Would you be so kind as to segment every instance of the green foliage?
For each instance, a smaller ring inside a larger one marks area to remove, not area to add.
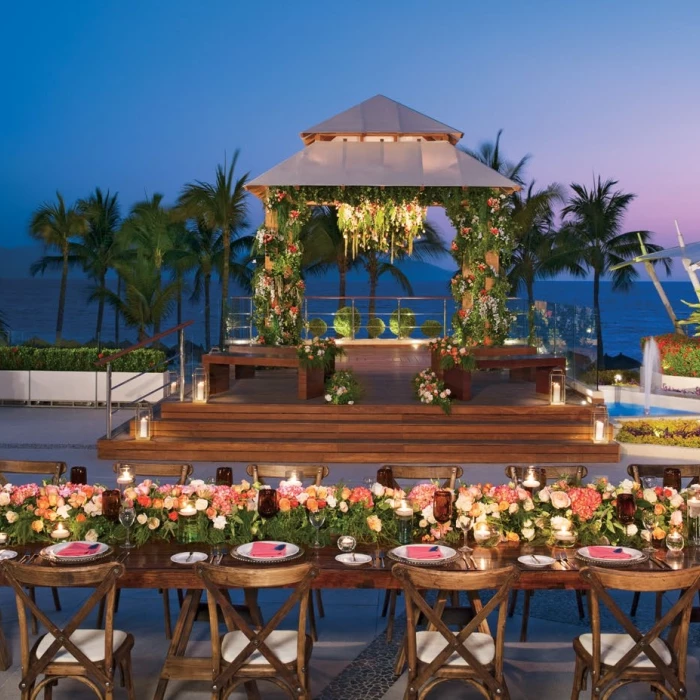
[[[600,370],[597,374],[598,383],[602,385],[630,385],[639,386],[639,369],[630,369],[628,370]],[[596,380],[596,372],[593,370],[584,373],[579,376],[580,381],[589,384],[595,384]],[[615,380],[616,375],[623,378],[619,381]]]
[[[361,397],[363,392],[360,384],[351,370],[340,370],[333,373],[326,384],[325,391],[325,400],[329,403],[337,405],[351,405],[357,402]]]
[[[382,319],[377,317],[374,317],[368,320],[367,326],[368,336],[372,339],[380,337],[384,332],[386,328],[386,325]]]
[[[0,347],[0,370],[69,371],[106,371],[106,365],[95,367],[95,362],[119,351],[118,349],[104,349],[101,353],[95,348],[61,348],[55,347],[41,348],[12,346],[14,347]],[[162,372],[165,368],[165,353],[159,350],[145,349],[138,349],[112,362],[112,371],[123,372]]]
[[[348,306],[344,306],[335,313],[333,324],[334,329],[338,335],[345,337],[350,337],[359,331],[361,324],[361,316],[358,310]]]
[[[402,307],[394,311],[391,315],[389,325],[391,332],[400,339],[410,337],[413,330],[414,330],[416,321],[414,312],[410,308]]]
[[[700,444],[700,424],[697,420],[659,419],[653,420],[625,421],[616,438],[619,442],[642,444],[650,444],[698,448]]]
[[[438,321],[429,319],[424,322],[421,327],[421,331],[425,337],[430,338],[437,338],[442,332],[442,324]]]
[[[664,374],[691,377],[700,377],[700,339],[683,336],[676,334],[666,334],[654,337],[658,345],[662,370]],[[642,340],[642,346],[646,340]]]
[[[319,318],[313,318],[308,323],[308,330],[312,337],[321,337],[325,335],[328,328],[327,323],[323,319]]]

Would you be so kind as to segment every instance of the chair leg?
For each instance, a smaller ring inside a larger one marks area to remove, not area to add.
[[[135,700],[135,694],[133,682],[133,677],[131,657],[130,653],[124,658],[123,670],[128,700]]]
[[[394,675],[399,676],[402,674],[406,663],[406,655],[407,655],[405,639],[404,640],[400,647],[396,657],[394,668]]]
[[[244,600],[245,604],[248,608],[250,616],[257,630],[261,630],[263,626],[263,622],[262,613],[258,604],[257,590],[248,588],[244,590]]]
[[[256,682],[255,680],[244,682],[244,686],[248,700],[261,700],[261,696]]]
[[[661,619],[662,613],[663,594],[660,592],[656,592],[655,609],[655,620],[657,621]]]
[[[579,618],[582,621],[585,617],[585,611],[583,603],[583,592],[580,590],[576,590],[575,592]]]
[[[34,636],[38,634],[38,625],[36,617],[32,613],[30,617],[31,619],[31,632]],[[28,590],[30,598],[33,603],[36,603],[36,591],[34,587],[29,587]]]
[[[382,610],[381,617],[386,617],[388,609],[390,597],[392,590],[386,588],[384,597]]]
[[[311,635],[313,642],[317,642],[318,640],[314,607],[313,602],[312,592],[310,590],[309,592],[308,617]]]
[[[170,606],[169,589],[161,589],[162,596],[164,617],[165,632],[165,636],[168,640],[172,639],[172,632],[171,613]]]
[[[582,659],[577,654],[574,674],[571,700],[579,700],[579,696],[583,686],[583,682],[586,672],[586,666]]]
[[[122,589],[117,588],[115,592],[115,603],[114,612],[115,616],[118,613],[119,609],[121,590]]]
[[[508,617],[513,617],[516,607],[518,595],[518,590],[512,590],[508,610]]]
[[[12,664],[12,660],[11,651],[4,634],[1,622],[1,614],[0,617],[0,671],[6,671]]]
[[[316,603],[318,611],[319,618],[325,618],[325,613],[322,599],[321,590],[316,588],[315,593]]]
[[[634,592],[632,604],[630,610],[630,616],[636,616],[639,603],[640,599],[640,592]]]
[[[103,626],[105,611],[105,598],[102,598],[99,604],[98,608],[96,624],[97,628],[101,629]]]
[[[55,610],[59,612],[62,610],[61,604],[59,596],[58,590],[55,586],[51,588],[54,604]]]
[[[391,592],[387,622],[386,634],[387,642],[391,642],[393,638],[393,634],[395,618],[396,605],[398,596],[396,591],[392,590]]]
[[[184,600],[184,594],[182,589],[176,589],[177,593],[178,603],[180,608],[182,607]]]
[[[526,590],[525,593],[522,619],[521,626],[520,638],[520,642],[527,642],[527,633],[529,617],[530,601],[533,594],[531,590]]]

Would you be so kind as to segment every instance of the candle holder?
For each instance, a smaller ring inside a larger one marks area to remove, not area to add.
[[[277,514],[278,510],[277,491],[276,489],[269,487],[262,487],[258,493],[258,507],[257,509],[260,516],[264,518],[270,518]]]
[[[121,492],[117,489],[112,490],[105,490],[102,494],[102,511],[104,516],[110,521],[117,522],[119,518],[119,512],[121,501]]]
[[[389,466],[383,466],[378,469],[377,474],[377,482],[386,488],[393,488],[394,485],[393,472],[392,468]]]
[[[54,525],[50,534],[51,538],[55,540],[61,540],[69,538],[71,534],[70,530],[66,526],[62,520],[58,520]]]
[[[135,438],[138,440],[151,440],[152,410],[150,404],[144,403],[136,405],[135,414]]]
[[[8,533],[4,532],[0,532],[0,546],[4,546],[8,543],[9,537]]]
[[[356,546],[356,540],[354,537],[347,535],[341,535],[337,541],[337,545],[340,551],[344,553],[349,553],[353,552]]]
[[[193,502],[188,500],[184,504],[178,512],[179,514],[178,541],[182,543],[192,543],[198,541],[198,529],[196,516],[197,512]]]
[[[592,417],[592,442],[599,444],[609,443],[608,434],[608,415],[606,407],[603,405],[595,405],[591,413]]]
[[[676,528],[672,528],[666,536],[666,546],[670,554],[682,552],[684,545],[684,538],[681,531]]]
[[[302,483],[300,479],[300,473],[297,469],[293,469],[285,472],[285,481],[287,486],[302,486]]]
[[[397,521],[397,538],[400,544],[405,545],[410,544],[413,540],[413,529],[414,511],[412,506],[406,500],[402,500],[399,505],[394,511]]]
[[[216,485],[232,486],[233,481],[233,477],[232,468],[228,467],[219,467],[216,471],[216,479],[215,481]]]
[[[126,489],[133,485],[135,476],[133,468],[128,464],[124,464],[119,466],[117,474],[117,483],[120,489]]]
[[[179,387],[180,381],[179,372],[171,369],[168,373],[167,385],[166,390],[166,395],[170,397],[174,397],[178,395],[179,391]]]
[[[663,481],[663,487],[676,489],[676,491],[680,491],[682,487],[681,478],[681,473],[680,469],[671,467],[664,468]]]
[[[453,495],[451,491],[446,489],[439,489],[435,491],[433,498],[433,516],[438,523],[445,523],[451,520],[452,512],[452,499]]]
[[[688,534],[690,543],[695,546],[700,546],[700,494],[696,490],[693,496],[690,497],[687,502],[688,528]]]
[[[497,545],[500,540],[500,534],[496,528],[485,522],[478,522],[474,527],[473,533],[476,544],[482,547],[492,547]]]
[[[550,405],[564,405],[566,402],[566,372],[561,368],[554,368],[550,373],[549,377],[550,385]]]
[[[620,522],[625,525],[631,524],[635,521],[636,503],[633,494],[621,493],[617,497],[617,517]]]
[[[570,528],[562,528],[552,532],[552,546],[560,548],[572,548],[575,546],[577,539],[577,533],[573,528],[569,527]]]
[[[70,482],[77,485],[87,485],[87,471],[86,467],[82,466],[76,466],[71,468],[70,477]]]
[[[203,367],[198,367],[194,369],[192,377],[192,402],[202,404],[207,403],[209,394],[209,385],[207,373]]]
[[[527,467],[522,483],[523,488],[527,489],[532,494],[541,487],[542,483],[546,481],[546,475],[544,474],[544,470],[537,468],[531,465]]]

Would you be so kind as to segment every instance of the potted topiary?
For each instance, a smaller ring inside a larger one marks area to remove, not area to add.
[[[368,321],[367,326],[368,336],[372,339],[377,338],[381,336],[385,330],[386,326],[383,320],[377,317],[373,317]]]
[[[415,315],[413,311],[406,307],[400,307],[391,314],[389,325],[391,332],[400,339],[409,338],[415,326]]]
[[[353,338],[361,326],[361,317],[359,311],[353,307],[345,306],[338,310],[334,317],[333,325],[336,332],[340,337],[348,337]]]

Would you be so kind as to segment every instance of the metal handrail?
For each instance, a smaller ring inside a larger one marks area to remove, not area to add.
[[[185,394],[185,329],[195,322],[191,320],[173,327],[141,341],[117,353],[105,357],[94,363],[97,367],[106,365],[106,394],[105,398],[106,406],[106,439],[112,439],[112,417],[115,411],[112,410],[112,390],[117,388],[146,373],[145,371],[128,379],[113,387],[112,382],[112,361],[125,356],[133,351],[151,344],[175,332],[179,334],[178,350],[180,364],[179,371],[179,401],[183,403]],[[141,396],[132,403],[137,403],[159,389],[157,388]],[[174,357],[166,360],[165,365],[173,361]],[[165,388],[166,384],[159,388]]]

